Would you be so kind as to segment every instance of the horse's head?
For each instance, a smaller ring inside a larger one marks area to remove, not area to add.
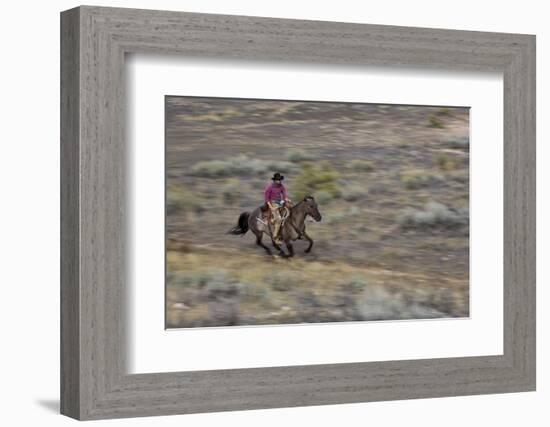
[[[306,211],[305,209],[306,214],[311,216],[314,220],[318,222],[321,221],[322,217],[321,213],[320,213],[316,202],[313,196],[312,196],[307,195],[303,200],[304,203],[306,207]]]

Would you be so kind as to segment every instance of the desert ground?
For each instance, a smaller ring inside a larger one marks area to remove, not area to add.
[[[166,328],[172,328],[457,317],[469,316],[469,109],[464,107],[420,106],[166,97]],[[227,234],[242,212],[253,210],[263,202],[263,191],[274,171],[285,174],[284,183],[295,203],[307,195],[314,195],[323,218],[321,222],[306,222],[307,232],[315,241],[312,252],[305,255],[306,241],[295,241],[296,256],[291,259],[267,255],[250,232],[241,237]]]

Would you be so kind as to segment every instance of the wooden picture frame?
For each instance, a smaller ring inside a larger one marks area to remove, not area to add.
[[[524,391],[535,390],[535,36],[526,35],[402,27],[82,6],[61,13],[61,413],[80,420],[314,405]],[[365,64],[443,68],[453,70],[486,70],[502,72],[504,81],[504,330],[502,355],[470,357],[166,373],[126,374],[125,287],[126,283],[125,196],[124,58],[126,53],[166,53],[183,55],[357,65]]]

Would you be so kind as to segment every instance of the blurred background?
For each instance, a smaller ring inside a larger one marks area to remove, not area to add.
[[[166,319],[168,328],[456,317],[469,316],[469,108],[182,97],[166,97]],[[227,235],[241,212],[253,210],[263,202],[263,192],[275,171],[285,174],[284,184],[295,202],[309,193],[315,197],[323,217],[321,223],[307,222],[305,227],[315,242],[311,254],[302,253],[308,242],[295,241],[296,256],[290,260],[266,255],[250,232],[242,237]]]

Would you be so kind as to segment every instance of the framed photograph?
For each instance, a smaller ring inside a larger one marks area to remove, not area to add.
[[[469,108],[329,102],[166,96],[166,328],[174,328],[436,318],[469,316]]]
[[[535,390],[535,36],[525,35],[82,6],[61,13],[61,413],[82,420],[330,404]]]

